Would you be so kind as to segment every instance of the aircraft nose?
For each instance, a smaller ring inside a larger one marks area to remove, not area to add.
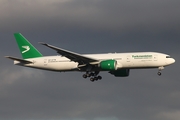
[[[175,59],[172,58],[172,64],[175,63]]]
[[[170,58],[168,63],[171,64],[175,63],[175,59],[171,58]]]

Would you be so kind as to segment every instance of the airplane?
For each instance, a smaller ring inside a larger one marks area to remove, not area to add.
[[[49,44],[40,42],[40,44],[41,44],[52,49],[56,51],[59,55],[55,56],[43,56],[25,37],[20,33],[14,33],[15,38],[22,56],[22,58],[20,58],[9,56],[4,56],[7,58],[14,60],[14,64],[17,65],[33,68],[45,70],[61,72],[72,71],[76,71],[85,72],[85,74],[83,74],[83,78],[90,78],[90,81],[94,82],[95,81],[100,80],[103,78],[98,74],[102,71],[108,71],[108,72],[116,77],[128,77],[130,73],[130,69],[139,69],[154,68],[158,68],[158,73],[157,73],[160,77],[161,73],[161,72],[164,68],[165,67],[170,65],[174,63],[175,59],[171,58],[170,55],[164,54],[165,53],[153,52],[142,52],[122,53],[118,53],[96,54],[81,54],[70,51],[60,48],[54,46]]]

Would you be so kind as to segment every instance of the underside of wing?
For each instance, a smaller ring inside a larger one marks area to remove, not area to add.
[[[72,61],[80,63],[78,64],[80,65],[91,64],[92,63],[93,64],[99,61],[99,60],[94,59],[89,57],[84,56],[80,54],[73,52],[60,48],[54,46],[44,43],[39,43],[46,46],[56,51],[58,51],[56,52],[63,56],[71,60]]]

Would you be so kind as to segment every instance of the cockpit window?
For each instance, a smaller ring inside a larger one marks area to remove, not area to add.
[[[172,58],[170,56],[166,56],[166,58]]]

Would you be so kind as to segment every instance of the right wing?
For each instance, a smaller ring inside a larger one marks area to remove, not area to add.
[[[76,53],[66,50],[64,50],[64,49],[53,46],[46,43],[39,43],[46,46],[56,51],[58,51],[56,52],[63,56],[71,60],[72,61],[77,62],[80,64],[78,65],[92,64],[96,64],[100,61],[89,57],[84,56],[80,54]]]
[[[5,56],[5,57],[10,59],[13,60],[18,61],[25,64],[29,64],[33,63],[33,62],[26,60],[14,57],[9,56]]]

